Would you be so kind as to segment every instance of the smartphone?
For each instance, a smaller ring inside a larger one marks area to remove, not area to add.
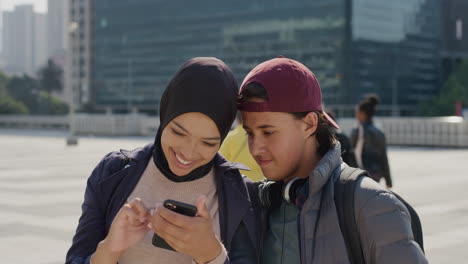
[[[164,207],[168,209],[183,215],[194,217],[197,213],[197,209],[195,206],[177,201],[173,200],[165,200],[163,204]],[[175,251],[165,240],[155,233],[154,234],[152,240],[152,244],[156,247],[158,247],[169,250]]]

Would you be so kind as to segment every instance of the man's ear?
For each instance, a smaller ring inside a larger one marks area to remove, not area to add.
[[[309,112],[307,115],[302,118],[302,119],[306,124],[306,130],[305,130],[307,137],[310,137],[312,135],[314,135],[317,130],[318,124],[318,117],[317,113],[313,112]]]

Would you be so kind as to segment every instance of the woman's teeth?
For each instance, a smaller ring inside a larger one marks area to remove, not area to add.
[[[186,161],[184,160],[176,154],[176,157],[179,162],[185,165],[187,165],[191,163],[190,161]]]

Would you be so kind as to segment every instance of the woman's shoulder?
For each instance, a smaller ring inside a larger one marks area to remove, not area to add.
[[[367,126],[365,130],[366,130],[366,134],[375,138],[381,140],[385,138],[385,135],[383,129],[378,125],[376,125],[372,123],[371,125]]]
[[[106,154],[100,161],[93,171],[89,179],[94,182],[101,182],[105,180],[115,173],[123,169],[132,162],[141,160],[146,159],[149,154],[151,154],[152,144],[150,144],[143,147],[132,150],[126,150],[122,149],[118,151],[112,151]]]

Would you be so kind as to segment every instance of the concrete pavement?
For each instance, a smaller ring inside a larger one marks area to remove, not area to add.
[[[78,146],[68,148],[65,144],[66,133],[60,132],[12,130],[0,129],[0,245],[1,263],[13,263],[18,264],[29,263],[54,264],[63,263],[79,218],[86,180],[97,162],[108,152],[122,148],[131,149],[142,146],[152,141],[152,138],[80,138]],[[441,149],[390,147],[389,158],[394,180],[394,189],[415,207],[422,220],[426,250],[430,263],[466,263],[468,256],[468,196],[466,196],[468,184],[468,149]]]

